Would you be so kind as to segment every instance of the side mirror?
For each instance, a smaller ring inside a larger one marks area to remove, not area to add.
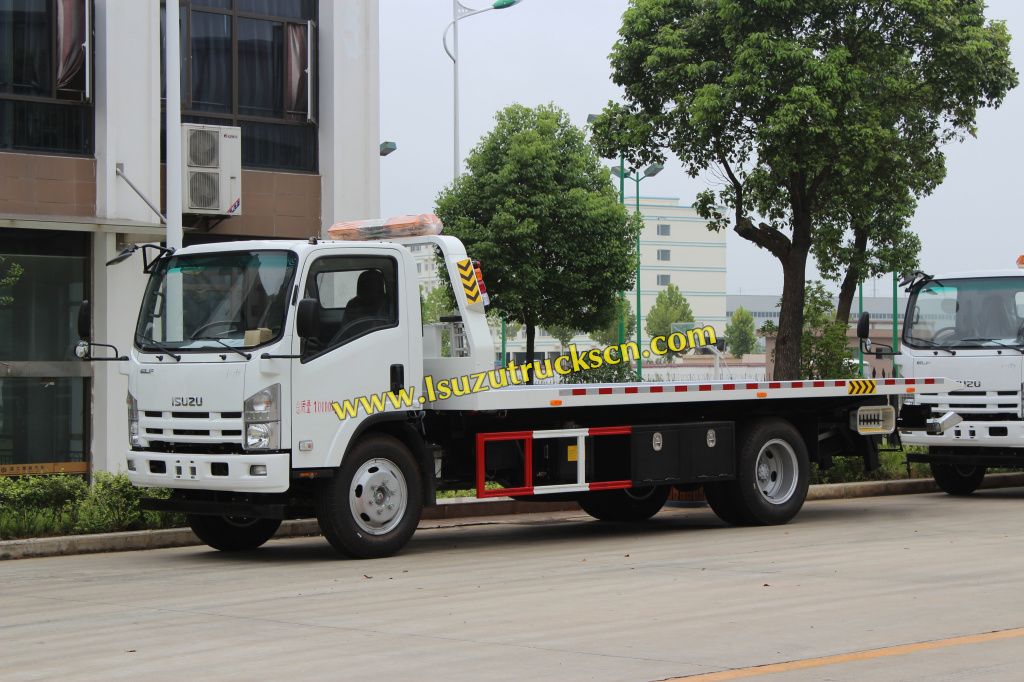
[[[90,304],[88,300],[83,300],[81,303],[77,321],[77,328],[79,336],[82,340],[88,341],[91,336],[91,317]]]
[[[306,339],[311,338],[318,337],[321,330],[319,311],[319,303],[316,299],[310,298],[303,298],[298,303],[296,314],[296,332],[300,338]]]
[[[861,339],[868,339],[870,328],[870,313],[865,311],[860,316],[857,325],[857,336]]]

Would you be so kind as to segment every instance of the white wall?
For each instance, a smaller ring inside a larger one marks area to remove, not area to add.
[[[320,81],[319,100],[319,166],[322,179],[323,236],[334,222],[380,216],[379,98],[379,37],[378,6],[376,0],[321,0],[319,8]]]
[[[95,0],[96,51],[95,84],[97,187],[97,218],[139,221],[159,226],[159,219],[138,195],[115,172],[115,164],[124,163],[124,172],[154,204],[160,201],[160,3],[124,0]],[[109,268],[104,264],[118,252],[126,238],[113,233],[95,233],[94,237],[92,298],[94,323],[94,341],[114,344],[123,355],[130,352],[138,309],[147,278],[142,272],[141,255]],[[92,469],[113,471],[124,467],[124,453],[127,447],[126,378],[117,373],[117,362],[94,362],[92,446]]]

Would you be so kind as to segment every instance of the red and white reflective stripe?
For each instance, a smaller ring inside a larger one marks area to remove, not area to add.
[[[624,384],[612,386],[603,386],[564,388],[559,390],[559,396],[580,396],[695,392],[740,391],[744,390],[757,391],[810,388],[846,388],[847,380],[800,380],[798,381],[737,382],[676,383],[672,384]],[[941,384],[945,381],[940,378],[917,379],[911,378],[887,378],[885,379],[873,379],[878,385],[889,386],[899,386],[921,384]]]
[[[481,498],[573,492],[583,492],[595,490],[622,489],[632,487],[632,480],[586,482],[586,453],[585,438],[612,435],[628,435],[633,431],[631,426],[605,427],[532,431],[481,433],[476,435],[476,469],[477,497]],[[531,485],[533,478],[533,465],[532,456],[534,440],[547,438],[577,438],[577,483],[537,486]],[[485,448],[488,441],[524,441],[524,487],[487,490],[485,484]]]

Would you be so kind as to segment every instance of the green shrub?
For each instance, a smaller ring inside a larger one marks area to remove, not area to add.
[[[183,515],[139,510],[140,499],[145,496],[167,498],[173,492],[168,489],[147,489],[133,487],[124,473],[97,472],[91,489],[82,477],[65,475],[45,476],[25,476],[18,478],[0,478],[0,539],[8,539],[78,533],[95,533],[183,526],[185,520]]]

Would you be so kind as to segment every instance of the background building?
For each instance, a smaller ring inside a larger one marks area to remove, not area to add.
[[[165,231],[158,217],[117,171],[164,212],[164,6],[157,0],[24,0],[0,5],[0,256],[25,270],[15,285],[0,292],[14,301],[0,307],[0,475],[57,470],[76,472],[119,469],[127,443],[126,382],[114,363],[76,361],[73,354],[77,313],[82,299],[92,300],[93,339],[129,351],[145,279],[138,256],[114,268],[104,266],[125,244],[162,241]],[[241,202],[232,214],[199,214],[185,209],[185,244],[245,237],[320,237],[332,222],[379,214],[379,142],[378,9],[375,0],[195,0],[180,5],[181,121],[241,128]]]

